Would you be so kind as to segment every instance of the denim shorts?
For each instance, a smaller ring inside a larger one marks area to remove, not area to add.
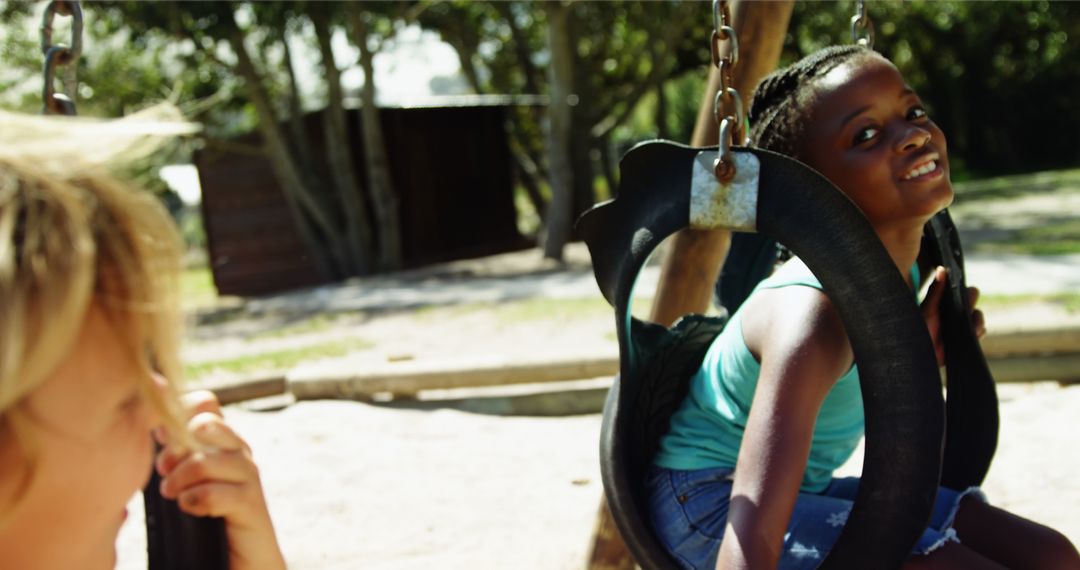
[[[648,472],[646,484],[651,521],[658,537],[671,555],[686,569],[714,569],[726,522],[733,479],[733,468],[716,468],[688,471],[672,470],[654,466]],[[820,494],[799,493],[788,527],[778,568],[784,570],[816,568],[835,544],[846,521],[858,487],[859,479],[855,477],[833,479],[828,488]],[[912,550],[912,554],[926,554],[949,541],[959,542],[952,524],[961,499],[969,494],[981,501],[986,501],[980,490],[972,488],[962,492],[940,486],[929,525]]]

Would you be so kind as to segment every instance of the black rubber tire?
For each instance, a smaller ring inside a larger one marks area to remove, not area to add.
[[[913,296],[865,217],[855,205],[820,174],[790,158],[757,149],[736,149],[756,154],[760,162],[757,231],[788,246],[817,276],[836,307],[848,333],[859,368],[866,420],[866,454],[859,492],[845,528],[821,568],[893,569],[901,565],[928,522],[940,477],[944,421],[944,404],[932,343]],[[621,377],[608,398],[601,435],[601,470],[608,503],[625,541],[642,568],[677,568],[653,534],[643,507],[641,466],[649,461],[629,437],[637,420],[633,412],[640,395],[633,373],[638,365],[630,330],[629,303],[634,281],[649,254],[666,237],[689,225],[689,192],[693,161],[700,150],[662,141],[636,146],[622,159],[619,197],[584,214],[577,227],[590,248],[599,287],[615,308],[621,353]]]

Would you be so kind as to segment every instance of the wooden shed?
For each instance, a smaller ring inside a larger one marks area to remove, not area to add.
[[[505,125],[509,107],[505,102],[471,101],[459,105],[380,109],[391,173],[399,201],[404,266],[408,267],[522,249],[533,245],[518,232],[513,190],[512,161]],[[200,151],[195,158],[202,187],[202,213],[207,236],[208,254],[216,286],[220,294],[252,296],[317,284],[321,281],[294,224],[266,156],[218,149]],[[325,164],[318,164],[325,155],[321,111],[304,116],[317,169],[327,173]],[[358,174],[365,177],[357,110],[347,111]],[[258,134],[239,136],[236,142],[258,144]]]

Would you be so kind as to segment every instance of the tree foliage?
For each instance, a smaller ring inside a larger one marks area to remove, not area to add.
[[[712,14],[698,3],[665,1],[659,2],[614,1],[560,3],[559,13],[565,12],[568,28],[562,36],[574,57],[570,92],[569,150],[572,187],[572,209],[560,211],[559,216],[576,216],[596,201],[595,180],[599,173],[610,188],[615,178],[611,156],[612,134],[631,117],[638,103],[650,93],[661,93],[661,84],[690,70],[699,71],[708,56],[708,29],[698,25]],[[564,75],[545,73],[554,52],[547,35],[552,7],[544,3],[455,1],[433,3],[417,16],[419,24],[439,32],[444,40],[457,50],[466,78],[477,93],[550,94],[565,91],[551,84],[551,78]],[[544,114],[535,108],[516,112],[512,135],[519,174],[535,207],[545,216],[548,229],[565,226],[569,220],[547,217],[548,201],[533,178],[562,179],[549,173],[551,149],[544,149]],[[558,257],[562,244],[546,249],[551,256]],[[565,191],[554,184],[552,193]]]
[[[1033,1],[1013,2],[875,2],[866,4],[876,27],[875,49],[896,63],[907,80],[929,105],[933,117],[949,137],[950,153],[961,177],[1015,173],[1074,165],[1080,158],[1080,108],[1076,96],[1080,89],[1080,6],[1067,2]],[[788,61],[831,43],[850,41],[846,22],[854,12],[854,2],[796,4],[783,57]]]
[[[337,70],[328,38],[344,38],[353,51],[344,65],[362,68],[369,80],[360,94],[366,114],[375,111],[374,59],[404,26],[415,24],[437,33],[456,50],[467,85],[478,94],[549,96],[564,91],[568,109],[567,134],[563,144],[570,188],[553,184],[550,119],[540,98],[511,108],[508,128],[517,176],[535,209],[553,225],[547,211],[554,192],[567,192],[572,218],[615,185],[617,155],[634,142],[659,135],[688,141],[708,72],[711,11],[707,3],[671,0],[594,2],[558,0],[568,23],[562,37],[573,56],[569,75],[549,73],[553,50],[548,32],[550,7],[538,2],[427,0],[402,2],[312,3],[291,0],[271,2],[137,2],[85,3],[87,47],[78,67],[80,113],[113,117],[168,97],[207,126],[206,146],[213,147],[235,134],[257,129],[264,135],[262,147],[252,150],[269,154],[302,233],[330,277],[395,266],[400,257],[391,179],[379,170],[378,132],[364,132],[367,176],[349,175],[342,159],[326,172],[307,151],[300,117],[304,109],[344,106]],[[867,4],[878,35],[875,47],[898,65],[949,137],[957,177],[1010,173],[1073,165],[1080,157],[1080,7],[1071,3],[1036,0],[1016,2],[944,2],[887,0]],[[0,60],[0,104],[30,112],[40,109],[40,55],[36,27],[42,4],[0,1]],[[785,43],[782,64],[829,44],[849,42],[849,22],[856,2],[797,2]],[[298,49],[322,71],[313,85],[301,85],[295,65]],[[344,113],[330,112],[327,120],[343,128]],[[347,206],[349,196],[364,196],[359,205]],[[568,84],[568,91],[552,84],[553,76]]]

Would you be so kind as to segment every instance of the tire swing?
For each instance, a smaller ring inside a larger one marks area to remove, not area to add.
[[[844,323],[859,369],[865,416],[866,449],[861,484],[846,526],[820,568],[887,569],[900,567],[928,522],[939,483],[963,489],[983,481],[997,442],[997,400],[993,382],[972,327],[966,300],[962,256],[956,231],[945,211],[928,223],[923,247],[932,262],[950,269],[950,291],[942,300],[941,314],[946,345],[949,401],[943,401],[939,371],[926,325],[898,271],[861,211],[822,175],[794,159],[761,149],[732,146],[742,117],[739,109],[721,121],[720,146],[702,149],[665,141],[646,142],[631,149],[620,162],[620,187],[616,199],[596,206],[579,219],[577,228],[590,250],[598,286],[615,311],[621,370],[607,397],[601,432],[601,473],[607,501],[623,539],[639,565],[647,569],[678,568],[656,537],[649,523],[643,486],[645,472],[708,347],[726,323],[726,317],[686,316],[671,328],[634,319],[629,312],[634,284],[647,258],[665,238],[683,229],[750,231],[785,245],[817,275]]]
[[[187,515],[181,511],[175,501],[164,499],[160,494],[160,477],[156,470],[152,470],[151,477],[143,491],[147,540],[148,568],[152,570],[227,570],[229,566],[229,549],[223,519]],[[75,64],[81,55],[83,20],[80,2],[72,0],[54,0],[49,3],[44,12],[41,30],[42,48],[45,57],[43,94],[44,114],[73,116],[77,113],[74,98]],[[72,41],[70,45],[52,44],[52,21],[57,14],[72,17]],[[65,83],[69,90],[68,94],[56,93],[54,84],[58,67],[66,68]]]

